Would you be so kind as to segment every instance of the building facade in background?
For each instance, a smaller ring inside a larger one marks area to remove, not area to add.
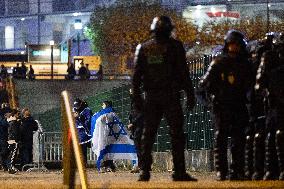
[[[115,3],[117,0],[0,0],[0,53],[16,53],[25,52],[25,44],[37,44],[48,45],[50,40],[54,40],[56,44],[63,44],[69,39],[73,39],[75,44],[78,39],[78,32],[80,35],[80,46],[89,46],[81,32],[89,21],[90,16],[95,7],[100,6],[109,6]],[[200,26],[207,21],[211,20],[234,19],[234,20],[246,17],[254,17],[258,15],[265,17],[267,16],[267,7],[269,4],[269,15],[271,20],[284,18],[284,0],[232,0],[152,0],[158,2],[167,7],[172,8],[179,12],[190,21]],[[83,29],[77,30],[73,27],[76,20],[82,22]],[[89,49],[81,53],[89,55],[93,52]]]

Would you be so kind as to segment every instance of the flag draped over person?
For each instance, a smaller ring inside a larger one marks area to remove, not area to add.
[[[101,160],[108,160],[125,159],[137,161],[137,156],[135,147],[134,142],[130,139],[126,129],[123,123],[119,119],[112,107],[110,107],[103,109],[93,115],[91,122],[92,146],[92,151],[96,154],[97,158],[97,167],[100,171],[100,166]]]

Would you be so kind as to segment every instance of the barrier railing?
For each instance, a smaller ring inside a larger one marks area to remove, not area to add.
[[[13,79],[10,77],[8,77],[7,80],[6,88],[8,92],[9,98],[9,103],[10,107],[14,109],[20,106],[19,105],[17,94],[15,89],[15,85]]]
[[[35,157],[35,154],[37,158],[37,154],[41,154],[42,160],[42,162],[47,163],[55,163],[62,162],[63,158],[63,152],[62,137],[62,133],[60,132],[45,132],[41,134],[41,138],[34,138],[34,149],[38,149],[38,150],[34,152],[34,157]],[[88,148],[88,156],[87,160],[89,165],[93,165],[95,162],[95,155],[92,151],[92,150]],[[41,146],[42,150],[43,151],[39,151],[38,147],[39,146]],[[38,160],[34,158],[34,159],[34,161],[38,161]]]

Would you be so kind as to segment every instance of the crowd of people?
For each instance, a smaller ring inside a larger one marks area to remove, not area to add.
[[[20,67],[19,63],[16,64],[16,67],[13,67],[12,74],[13,78],[18,79],[24,79],[29,78],[27,79],[33,80],[35,79],[35,75],[34,70],[31,64],[29,67],[29,70],[25,64],[25,62],[22,62]],[[0,68],[0,77],[3,79],[5,79],[9,77],[8,71],[4,64],[2,64]]]
[[[67,74],[65,77],[65,79],[70,80],[74,80],[77,75],[79,76],[79,79],[83,80],[87,80],[91,78],[92,75],[90,70],[89,69],[89,64],[80,63],[82,64],[80,66],[77,72],[74,65],[74,63],[71,63],[69,67],[67,69]],[[18,79],[26,79],[35,80],[36,77],[35,72],[32,65],[30,63],[29,68],[29,70],[23,61],[21,64],[21,67],[19,63],[15,64],[17,65],[12,69],[12,74],[13,78]],[[5,79],[9,76],[8,70],[7,69],[3,63],[0,67],[0,78]],[[97,80],[101,81],[103,78],[103,68],[101,64],[99,67],[99,69],[94,76],[95,76]]]
[[[194,107],[196,96],[199,102],[211,109],[215,132],[214,157],[217,180],[284,180],[284,133],[283,119],[284,111],[284,74],[284,59],[284,38],[282,33],[268,33],[265,40],[258,41],[256,46],[248,45],[244,34],[236,30],[229,30],[225,36],[225,42],[223,46],[213,59],[206,73],[201,79],[195,93],[192,85],[185,59],[185,52],[180,42],[174,39],[171,33],[174,27],[169,16],[155,17],[151,25],[152,38],[146,42],[137,46],[135,54],[135,67],[132,84],[133,90],[133,108],[144,115],[143,130],[140,149],[141,153],[140,157],[141,171],[139,181],[149,181],[152,161],[151,153],[160,120],[163,114],[169,123],[172,140],[172,151],[174,168],[173,181],[197,181],[185,172],[184,155],[185,138],[183,132],[183,119],[179,102],[179,91],[184,90],[187,95],[188,111]],[[229,161],[227,154],[228,146],[231,152],[231,160]],[[141,98],[144,92],[146,98]]]
[[[225,42],[220,52],[216,53],[206,73],[201,79],[196,90],[194,90],[186,61],[185,51],[181,42],[173,38],[171,34],[174,27],[169,16],[155,17],[151,25],[152,39],[138,46],[135,53],[135,67],[130,94],[131,104],[128,128],[135,145],[139,163],[132,172],[141,172],[138,181],[149,181],[152,162],[151,154],[153,145],[162,116],[166,118],[170,127],[170,132],[172,139],[172,151],[174,168],[172,177],[174,181],[198,181],[186,172],[184,152],[185,148],[185,139],[183,129],[183,115],[180,103],[180,91],[184,90],[187,97],[187,111],[193,110],[195,103],[195,97],[202,104],[210,109],[214,121],[215,133],[214,156],[217,181],[232,180],[284,180],[284,150],[283,146],[284,140],[284,128],[283,124],[284,106],[284,66],[283,62],[284,48],[284,39],[282,33],[267,33],[265,40],[261,40],[256,43],[247,43],[245,35],[241,32],[236,30],[229,30],[225,36]],[[86,140],[81,143],[84,154],[84,159],[86,159],[85,141],[89,141],[91,134],[87,134],[89,130],[89,125],[86,121],[91,116],[91,111],[84,101],[78,100],[74,104],[74,109],[79,113],[74,113],[78,130],[85,136]],[[113,161],[109,160],[102,163],[111,171],[115,170]],[[111,105],[107,100],[103,105],[103,109]],[[231,161],[227,155],[228,146],[231,152]],[[78,109],[77,104],[82,105]],[[83,131],[81,125],[85,125]]]
[[[283,136],[284,128],[283,124],[284,106],[284,84],[283,86],[284,77],[283,73],[284,67],[284,36],[280,33],[271,32],[266,34],[266,39],[247,44],[244,34],[239,31],[234,30],[230,30],[225,37],[225,44],[222,50],[213,60],[207,72],[201,80],[199,84],[197,95],[202,103],[210,107],[216,131],[214,152],[215,156],[215,164],[218,180],[284,180],[284,161]],[[231,137],[230,147],[232,156],[230,163],[227,156],[228,137]]]
[[[79,79],[84,80],[90,79],[91,77],[91,73],[89,69],[89,64],[87,64],[81,63],[79,68],[78,70],[78,74],[77,73],[75,67],[76,66],[72,63],[71,63],[67,70],[66,80],[74,80],[76,75],[80,76],[79,77]],[[100,81],[103,79],[103,68],[101,64],[100,63],[99,69],[95,75],[96,79]]]
[[[163,116],[167,119],[169,125],[172,145],[173,165],[174,165],[172,177],[174,181],[198,181],[186,172],[184,152],[185,148],[185,138],[183,128],[183,115],[180,103],[180,91],[184,91],[187,98],[187,110],[191,111],[196,104],[196,100],[211,110],[215,131],[214,157],[217,180],[221,181],[228,180],[284,180],[284,55],[284,36],[280,33],[267,33],[265,40],[257,41],[254,46],[247,42],[246,36],[242,32],[235,30],[229,30],[225,36],[223,47],[214,57],[206,73],[199,82],[198,87],[194,90],[188,66],[186,62],[186,54],[182,43],[172,36],[174,25],[169,17],[161,16],[153,19],[151,26],[152,38],[137,46],[134,59],[135,65],[130,93],[131,103],[131,108],[128,127],[131,132],[131,137],[134,141],[140,165],[137,169],[140,173],[138,181],[149,181],[151,176],[152,150],[158,127]],[[4,104],[1,109],[1,129],[7,128],[7,131],[1,132],[1,149],[2,165],[4,169],[8,169],[9,173],[15,173],[14,159],[18,144],[21,144],[21,164],[30,163],[31,159],[31,134],[37,127],[28,109],[24,109],[21,116],[19,110],[11,110]],[[73,111],[85,162],[87,162],[87,148],[91,146],[91,122],[92,112],[87,103],[80,99],[75,99]],[[87,65],[81,64],[78,74],[82,80],[90,78],[90,72]],[[70,64],[66,79],[74,79],[76,73],[74,64]],[[104,161],[104,166],[114,172],[115,168],[112,160]],[[102,106],[103,110],[112,107],[112,102],[104,101]],[[102,66],[96,75],[102,79]],[[228,146],[231,152],[231,158],[230,162],[227,153]],[[16,76],[22,78],[21,74]],[[4,143],[9,147],[4,147]]]
[[[38,124],[31,115],[30,109],[26,108],[22,109],[21,111],[17,109],[11,109],[8,104],[9,103],[5,102],[1,104],[0,113],[0,165],[2,170],[7,171],[11,174],[18,172],[18,169],[22,168],[25,165],[33,163],[33,132],[38,130]]]

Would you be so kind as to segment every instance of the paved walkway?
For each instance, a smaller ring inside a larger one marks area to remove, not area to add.
[[[284,181],[256,181],[234,182],[226,181],[222,182],[214,181],[214,173],[200,173],[196,172],[190,173],[194,176],[200,180],[197,182],[174,182],[171,180],[170,173],[153,173],[150,182],[137,182],[138,174],[132,174],[128,172],[123,171],[112,173],[102,173],[100,174],[94,170],[88,170],[88,181],[91,188],[151,188],[197,188],[212,188],[216,189],[221,188],[261,188],[265,189],[270,188],[284,188]],[[62,185],[62,180],[63,174],[58,171],[50,171],[48,172],[20,172],[14,175],[11,175],[5,172],[0,172],[0,188],[23,189],[29,189],[27,188],[36,189],[38,188],[43,189],[55,189],[64,188]],[[79,185],[81,183],[78,176],[76,182]]]

